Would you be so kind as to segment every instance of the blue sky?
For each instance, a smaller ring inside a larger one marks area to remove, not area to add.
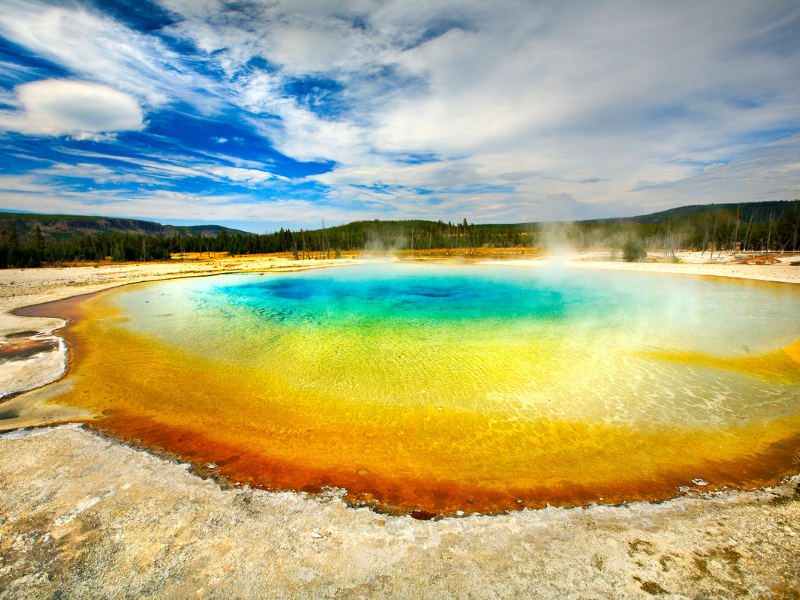
[[[796,2],[647,2],[334,0],[118,0],[76,1],[0,0],[0,210],[136,217],[167,223],[219,223],[257,232],[373,218],[500,222],[597,218],[641,214],[680,205],[800,198],[800,5]]]

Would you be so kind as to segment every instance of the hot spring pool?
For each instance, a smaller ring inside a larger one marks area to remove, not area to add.
[[[56,401],[91,409],[102,415],[97,426],[147,446],[163,448],[236,481],[267,488],[318,491],[325,487],[346,488],[349,500],[397,511],[492,513],[515,508],[673,497],[683,487],[761,486],[800,470],[800,288],[784,285],[645,274],[475,266],[383,265],[351,267],[279,274],[217,276],[132,286],[43,309],[50,314],[76,310],[81,317],[66,331],[76,357],[69,375],[74,389]]]

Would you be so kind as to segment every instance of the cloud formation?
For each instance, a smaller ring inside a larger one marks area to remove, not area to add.
[[[6,175],[34,177],[40,186],[81,191],[100,184],[113,197],[164,198],[158,185],[198,206],[203,196],[249,202],[264,215],[283,215],[287,224],[311,224],[326,216],[331,219],[427,217],[505,222],[565,217],[590,218],[645,213],[681,204],[792,197],[800,180],[795,157],[800,120],[800,7],[793,1],[633,3],[617,0],[570,2],[415,0],[254,0],[243,4],[216,0],[159,0],[124,11],[109,3],[6,0],[0,19],[0,35],[18,56],[0,61],[0,128],[30,136],[71,136],[70,147],[51,141],[31,152],[31,142],[5,140],[5,151],[17,156]],[[46,85],[95,86],[98,111],[84,110],[78,93],[45,95]],[[90,160],[88,144],[104,143]],[[100,136],[116,131],[117,142]],[[16,201],[0,193],[0,204]],[[67,177],[64,164],[76,166]]]
[[[66,80],[42,80],[21,85],[17,89],[18,110],[0,112],[0,130],[13,131],[34,135],[55,136],[69,134],[79,139],[97,139],[97,134],[124,131],[134,131],[143,128],[143,113],[137,101],[129,95],[101,84]]]

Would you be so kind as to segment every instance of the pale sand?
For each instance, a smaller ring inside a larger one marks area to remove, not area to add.
[[[666,503],[527,511],[508,515],[423,522],[347,508],[335,494],[323,497],[229,489],[187,473],[187,466],[101,438],[75,424],[0,433],[0,599],[11,598],[556,598],[646,598],[656,595],[685,598],[800,598],[800,477],[773,489],[705,496],[698,490]],[[195,263],[0,271],[0,335],[29,330],[49,332],[61,324],[56,320],[19,318],[6,314],[14,308],[95,291],[128,282],[239,271],[320,266],[323,261],[296,263],[258,258]],[[800,267],[705,264],[611,264],[594,255],[593,260],[557,258],[529,262],[581,268],[612,268],[800,282]],[[0,403],[0,423],[23,425],[65,418],[47,400],[58,395],[59,382]],[[63,355],[29,365],[31,385],[57,377]],[[12,363],[0,365],[0,386],[4,372]]]

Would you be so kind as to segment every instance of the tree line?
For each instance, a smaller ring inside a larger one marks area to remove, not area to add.
[[[669,218],[666,223],[638,223],[601,221],[570,223],[532,223],[515,225],[471,224],[465,219],[459,223],[418,220],[396,221],[359,221],[327,228],[323,220],[319,229],[293,231],[286,229],[260,235],[228,234],[224,229],[217,236],[188,234],[162,235],[98,233],[63,239],[47,237],[38,225],[32,234],[20,235],[12,221],[4,222],[0,230],[0,268],[27,267],[73,262],[169,260],[173,256],[185,253],[225,253],[232,255],[287,253],[298,259],[321,258],[338,258],[344,250],[378,253],[406,250],[420,252],[456,251],[463,254],[481,248],[519,248],[546,247],[556,241],[566,243],[576,249],[613,248],[622,250],[625,257],[642,258],[643,252],[661,250],[674,256],[674,251],[685,249],[712,253],[722,251],[755,252],[800,251],[800,211],[796,200],[780,215],[759,215],[757,209],[745,220],[741,212],[724,209],[693,213],[686,217]]]
[[[228,234],[224,229],[217,235],[180,235],[111,234],[107,233],[87,234],[63,240],[49,238],[38,225],[32,235],[21,236],[12,221],[4,222],[0,228],[0,268],[21,268],[68,262],[96,262],[101,260],[128,261],[168,260],[171,256],[186,253],[225,253],[232,255],[290,253],[298,259],[339,257],[342,251],[388,251],[408,249],[415,244],[417,249],[455,249],[489,244],[505,247],[525,243],[523,230],[515,226],[484,226],[468,225],[466,219],[460,224],[424,221],[363,221],[327,228],[323,221],[321,229],[294,231],[282,228],[276,232],[259,235]]]
[[[659,250],[674,255],[676,250],[689,250],[713,253],[722,251],[735,252],[795,252],[800,250],[800,210],[795,199],[780,216],[773,213],[759,214],[758,208],[751,212],[749,218],[743,219],[741,211],[726,209],[693,213],[685,218],[673,218],[664,223],[629,224],[605,222],[581,223],[570,228],[566,236],[572,246],[581,249],[596,247],[622,248],[632,243],[650,251]]]

